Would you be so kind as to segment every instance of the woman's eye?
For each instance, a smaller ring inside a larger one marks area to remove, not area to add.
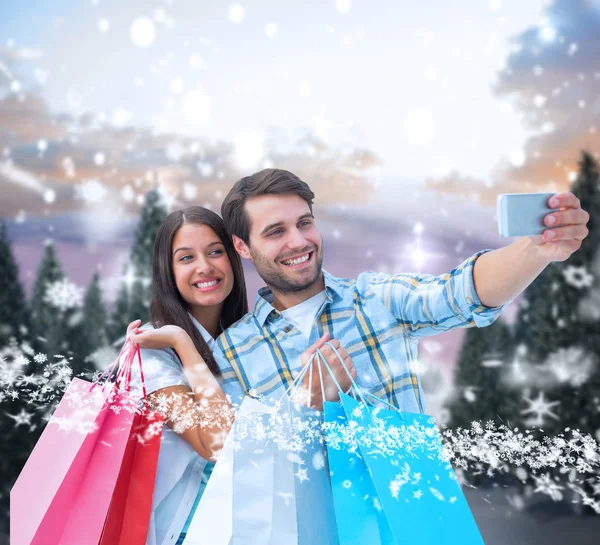
[[[214,250],[210,252],[209,255],[222,255],[223,253],[223,251],[221,250]]]
[[[188,255],[181,257],[179,261],[187,261],[187,260],[192,258],[192,256]]]

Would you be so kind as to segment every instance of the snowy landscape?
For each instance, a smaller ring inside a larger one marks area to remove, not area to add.
[[[443,275],[479,250],[499,248],[513,241],[498,236],[495,201],[500,193],[573,191],[590,214],[590,233],[580,251],[565,262],[552,264],[489,328],[458,330],[420,340],[419,363],[429,414],[437,418],[457,472],[471,483],[463,488],[486,544],[597,544],[600,527],[600,80],[600,2],[585,0],[469,0],[458,5],[407,5],[351,0],[308,1],[298,5],[276,1],[195,3],[191,0],[66,1],[54,5],[36,0],[26,6],[15,3],[0,6],[0,437],[0,545],[8,530],[8,497],[10,488],[64,390],[74,376],[93,378],[115,359],[128,322],[136,318],[148,319],[151,253],[155,230],[170,211],[197,204],[219,211],[222,200],[238,177],[267,167],[287,168],[309,183],[315,194],[315,215],[324,240],[325,270],[350,279],[366,270]],[[262,282],[251,265],[245,265],[250,307]]]

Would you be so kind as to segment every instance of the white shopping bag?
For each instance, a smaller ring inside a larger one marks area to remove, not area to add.
[[[278,410],[246,396],[236,414],[236,421],[227,438],[187,532],[183,545],[294,545],[298,544],[294,485],[294,463],[285,448],[284,439],[279,442],[268,438],[270,418],[277,414]]]

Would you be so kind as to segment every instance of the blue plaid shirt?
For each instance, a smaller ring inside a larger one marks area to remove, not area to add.
[[[490,308],[482,306],[475,290],[473,279],[474,260],[486,250],[472,256],[455,269],[444,275],[363,273],[355,280],[335,277],[324,271],[326,300],[317,314],[309,340],[272,306],[272,294],[268,288],[260,289],[256,299],[255,308],[223,333],[216,341],[222,352],[214,349],[214,354],[222,370],[222,383],[225,392],[231,396],[234,403],[240,403],[245,393],[271,400],[280,398],[301,368],[301,353],[327,331],[347,349],[356,367],[358,384],[376,396],[385,399],[403,411],[424,412],[423,394],[416,368],[419,337],[435,334],[459,327],[486,326],[495,322],[504,307]]]

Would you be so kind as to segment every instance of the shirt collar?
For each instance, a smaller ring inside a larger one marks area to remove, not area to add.
[[[280,314],[272,305],[273,297],[271,290],[267,287],[259,288],[256,298],[253,313],[261,328],[272,313]],[[336,277],[323,270],[326,297],[328,304],[343,298],[343,286]]]
[[[213,338],[210,334],[197,320],[191,313],[188,313],[194,325],[198,330],[201,334],[206,343],[210,346],[214,343],[214,339]]]

